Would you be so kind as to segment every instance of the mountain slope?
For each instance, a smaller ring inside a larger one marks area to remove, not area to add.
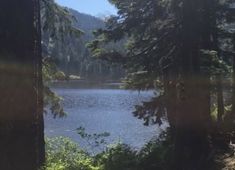
[[[86,44],[94,39],[93,31],[99,28],[104,28],[106,24],[102,20],[96,17],[86,14],[81,13],[72,9],[65,8],[74,17],[73,24],[75,28],[82,30],[85,33],[79,37],[70,36],[66,36],[61,38],[55,38],[51,44],[50,41],[50,37],[45,32],[44,39],[48,39],[46,44],[47,48],[48,54],[56,63],[59,69],[65,72],[67,75],[72,74],[78,75],[86,79],[118,79],[123,75],[123,71],[120,66],[115,65],[110,63],[93,58],[92,57],[89,50],[86,46]]]

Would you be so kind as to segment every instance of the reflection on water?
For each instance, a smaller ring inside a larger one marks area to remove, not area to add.
[[[51,137],[56,136],[62,136],[69,137],[78,142],[81,146],[85,146],[84,140],[82,140],[76,132],[76,129],[81,126],[85,128],[88,133],[97,133],[108,132],[112,135],[107,138],[109,144],[119,141],[130,145],[135,148],[139,148],[142,146],[153,137],[158,135],[162,129],[156,126],[147,127],[143,126],[143,122],[132,116],[132,113],[135,105],[139,104],[143,101],[149,100],[153,95],[152,91],[139,92],[135,91],[113,88],[105,86],[100,86],[95,88],[86,86],[86,88],[79,86],[66,87],[65,89],[61,84],[52,89],[64,98],[63,106],[68,115],[67,117],[59,119],[53,119],[51,115],[47,115],[45,118],[45,131],[46,135]]]

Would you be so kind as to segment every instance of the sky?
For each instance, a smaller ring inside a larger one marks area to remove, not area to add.
[[[83,13],[89,14],[95,16],[105,16],[113,14],[116,14],[117,11],[115,7],[108,2],[108,0],[54,0],[60,5],[65,6],[76,10]]]

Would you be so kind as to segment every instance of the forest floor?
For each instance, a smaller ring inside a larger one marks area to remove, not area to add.
[[[226,158],[225,158],[222,160],[225,167],[221,170],[235,170],[235,156],[234,155]]]
[[[234,150],[229,152],[223,153],[221,153],[217,155],[215,159],[216,165],[217,165],[215,169],[218,170],[216,169],[221,170],[235,170],[235,155]]]

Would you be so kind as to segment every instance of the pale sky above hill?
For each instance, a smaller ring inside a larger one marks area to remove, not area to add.
[[[83,13],[89,14],[95,16],[105,16],[113,14],[116,14],[117,11],[115,7],[108,2],[108,0],[54,0],[60,5],[65,6],[76,10]]]

